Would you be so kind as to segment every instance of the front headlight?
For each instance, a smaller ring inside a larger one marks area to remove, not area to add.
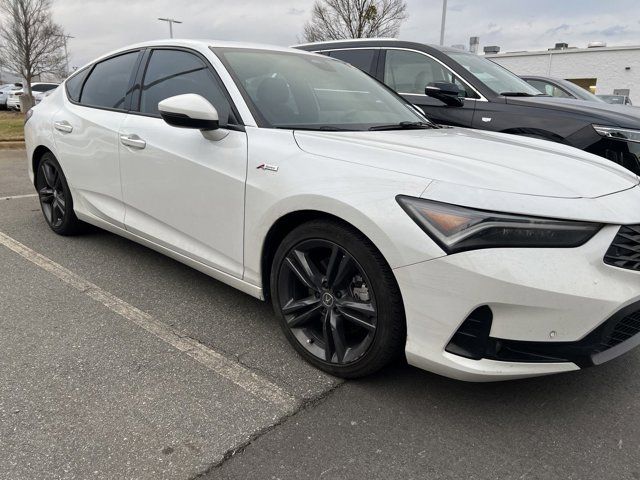
[[[616,127],[605,126],[597,125],[593,125],[593,127],[598,134],[604,137],[620,140],[631,142],[640,143],[640,130],[628,129]]]
[[[405,196],[398,196],[397,201],[409,216],[449,254],[468,250],[503,247],[508,248],[568,248],[582,246],[602,228],[600,224],[541,218],[478,210],[429,200]]]

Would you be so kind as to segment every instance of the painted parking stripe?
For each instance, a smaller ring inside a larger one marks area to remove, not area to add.
[[[188,355],[212,371],[237,385],[256,397],[281,407],[290,413],[296,407],[297,400],[281,388],[253,371],[209,348],[194,339],[186,336],[169,326],[157,320],[150,315],[110,293],[5,234],[0,231],[0,244],[6,247],[42,269],[54,275],[67,284],[105,306],[127,320],[151,333],[176,349]]]
[[[0,197],[0,201],[5,200],[10,200],[28,198],[36,197],[39,195],[35,194],[26,194],[24,195],[18,195],[12,196]]]

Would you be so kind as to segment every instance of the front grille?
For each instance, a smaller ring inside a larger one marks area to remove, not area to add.
[[[634,225],[632,226],[622,226],[615,238],[612,244],[605,255],[604,263],[621,268],[640,271],[640,225]]]
[[[621,319],[616,324],[612,331],[603,338],[602,346],[604,350],[615,346],[629,339],[640,332],[640,311],[636,311]]]

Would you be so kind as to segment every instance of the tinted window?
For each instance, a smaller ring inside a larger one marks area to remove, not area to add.
[[[332,58],[337,58],[350,64],[369,74],[373,74],[374,68],[375,50],[342,50],[329,52]]]
[[[73,76],[66,81],[65,86],[66,84],[67,93],[70,99],[76,102],[80,101],[79,100],[81,91],[84,80],[89,72],[91,68],[86,68]]]
[[[82,90],[80,102],[85,105],[95,106],[116,109],[123,109],[126,95],[134,66],[138,56],[138,52],[133,52],[111,58],[97,64],[93,69]]]
[[[198,57],[187,52],[175,50],[154,50],[152,54],[145,75],[141,97],[140,112],[159,116],[158,103],[167,98],[178,95],[190,93],[199,94],[205,98],[217,109],[221,124],[234,123],[230,116],[231,109],[221,87],[204,62]]]
[[[411,94],[424,94],[426,86],[434,82],[442,82],[455,83],[461,91],[460,96],[478,98],[475,94],[464,85],[460,80],[441,64],[432,58],[417,52],[398,50],[387,50],[384,76],[384,82],[393,89],[400,93]]]
[[[44,92],[55,89],[59,85],[53,84],[38,84],[40,85],[36,85],[32,86],[32,91],[37,92]]]
[[[527,80],[527,82],[538,90],[542,93],[547,95],[562,98],[574,98],[563,90],[554,85],[550,83],[539,80]]]

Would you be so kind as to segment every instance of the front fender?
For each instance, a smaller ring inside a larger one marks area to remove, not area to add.
[[[419,197],[430,181],[419,177],[319,156],[301,151],[294,142],[269,142],[271,136],[292,136],[291,132],[262,129],[249,131],[249,158],[245,210],[245,263],[244,280],[258,286],[262,285],[261,268],[263,249],[269,230],[281,218],[293,212],[310,211],[322,213],[339,218],[361,231],[379,250],[392,268],[440,257],[443,253],[409,217],[398,204],[395,198],[398,194]],[[279,167],[276,172],[257,167],[264,163]],[[270,145],[275,146],[271,152]]]

